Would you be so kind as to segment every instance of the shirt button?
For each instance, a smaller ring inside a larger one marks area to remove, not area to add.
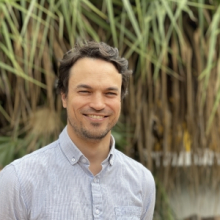
[[[97,208],[95,212],[97,214],[99,214],[100,212]]]
[[[86,159],[84,157],[82,160],[83,163],[86,163]]]
[[[97,183],[99,182],[99,180],[95,178],[94,177],[94,182]]]
[[[73,156],[72,161],[72,162],[76,162],[74,161],[76,160]]]

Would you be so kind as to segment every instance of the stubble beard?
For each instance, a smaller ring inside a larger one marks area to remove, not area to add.
[[[68,116],[68,121],[70,125],[73,129],[76,135],[80,137],[81,138],[88,140],[96,141],[101,140],[110,132],[112,128],[116,125],[117,121],[111,126],[109,124],[107,127],[104,131],[100,131],[99,133],[95,132],[91,132],[93,131],[86,129],[87,128],[83,127],[82,122],[80,122],[80,126],[78,126],[71,121],[69,117]],[[92,125],[94,128],[94,130],[98,128],[101,125],[98,123],[92,123]]]

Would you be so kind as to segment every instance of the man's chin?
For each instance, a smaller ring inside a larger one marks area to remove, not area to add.
[[[96,141],[101,140],[107,136],[110,132],[111,131],[99,132],[95,132],[85,131],[85,129],[82,133],[83,137],[87,139],[88,140],[92,140]]]
[[[96,123],[94,122],[90,124],[94,127],[100,127],[101,125],[101,123],[97,123],[96,121]]]

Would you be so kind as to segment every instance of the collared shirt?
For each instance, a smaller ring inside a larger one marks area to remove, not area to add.
[[[102,170],[95,176],[89,171],[89,161],[72,142],[65,127],[58,140],[20,159],[16,160],[4,168],[0,173],[0,219],[3,220],[115,220],[137,220],[141,219],[146,220],[152,220],[155,202],[155,185],[154,180],[150,172],[142,165],[115,149],[115,142],[113,136],[111,149],[108,156],[102,163]]]

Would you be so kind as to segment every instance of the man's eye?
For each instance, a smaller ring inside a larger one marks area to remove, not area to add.
[[[114,96],[118,95],[116,94],[118,93],[108,92],[107,95]]]
[[[86,94],[91,93],[89,91],[83,90],[81,91],[79,91],[79,93]]]

